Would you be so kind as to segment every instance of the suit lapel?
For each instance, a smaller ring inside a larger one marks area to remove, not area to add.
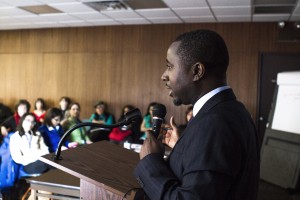
[[[201,115],[206,112],[207,112],[218,104],[229,100],[235,100],[236,98],[232,90],[233,89],[228,89],[224,90],[215,95],[205,103],[196,116],[199,114],[200,115]]]
[[[197,122],[193,122],[198,118],[220,103],[231,100],[235,100],[236,98],[236,97],[233,92],[232,89],[227,89],[218,93],[208,100],[199,111],[196,116],[193,117],[189,122],[187,126],[187,127],[191,124]],[[176,147],[176,144],[186,135],[184,130],[181,136],[178,140],[174,147],[173,149]],[[169,160],[169,159],[173,151],[173,150],[172,150],[167,159],[168,162]]]

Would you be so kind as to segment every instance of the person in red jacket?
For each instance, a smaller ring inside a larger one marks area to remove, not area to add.
[[[3,137],[5,137],[11,132],[15,132],[21,118],[24,114],[30,111],[30,107],[31,107],[30,103],[26,100],[24,99],[20,99],[16,105],[15,107],[15,111],[14,115],[7,118],[1,125],[1,133]]]

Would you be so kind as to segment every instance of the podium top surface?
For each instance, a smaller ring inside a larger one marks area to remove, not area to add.
[[[139,155],[135,152],[105,141],[101,141],[92,144],[80,146],[80,147],[65,150],[61,152],[62,160],[54,160],[54,153],[46,155],[40,158],[40,160],[48,164],[79,178],[117,194],[122,195],[132,188],[140,187],[139,186],[133,174],[134,169],[139,160]]]

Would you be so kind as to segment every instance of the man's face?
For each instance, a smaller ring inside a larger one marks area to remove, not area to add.
[[[180,42],[174,42],[176,43],[172,43],[167,52],[166,65],[167,68],[163,74],[161,78],[165,83],[167,88],[170,90],[169,95],[173,98],[173,102],[175,105],[179,105],[184,104],[186,105],[191,103],[189,97],[190,86],[191,86],[193,78],[190,67],[183,66],[179,56],[177,54],[177,49]]]

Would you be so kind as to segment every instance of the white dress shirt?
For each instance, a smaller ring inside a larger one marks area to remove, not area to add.
[[[222,91],[230,88],[230,86],[221,86],[223,87],[219,87],[209,92],[203,96],[197,101],[193,107],[193,117],[196,116],[196,115],[207,101],[211,98],[218,93]]]
[[[30,134],[31,133],[26,133],[22,136],[20,136],[18,131],[11,136],[10,141],[10,150],[12,158],[15,162],[24,165],[24,166],[36,161],[40,158],[39,157],[49,153],[48,147],[45,144],[43,138],[39,132],[36,132],[36,135]]]

